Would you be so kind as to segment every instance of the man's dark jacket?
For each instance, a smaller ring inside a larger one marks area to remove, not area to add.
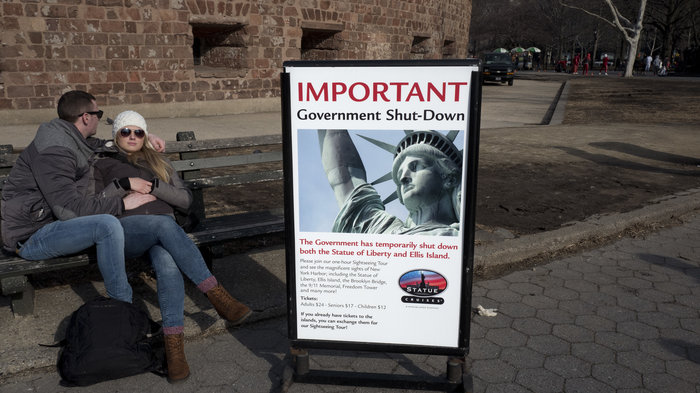
[[[59,119],[55,119],[40,126],[33,141],[19,156],[9,175],[2,192],[2,203],[0,207],[2,239],[6,249],[15,251],[18,242],[22,242],[43,226],[57,220],[66,220],[82,216],[97,214],[121,214],[124,209],[122,198],[94,194],[94,184],[91,164],[97,152],[105,147],[105,141],[94,138],[84,138],[72,123]]]

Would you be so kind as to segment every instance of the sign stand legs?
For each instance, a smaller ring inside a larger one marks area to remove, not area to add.
[[[308,351],[304,349],[300,349],[292,347],[290,351],[293,357],[294,362],[295,366],[295,375],[299,375],[302,376],[308,374],[310,370],[309,357]]]
[[[292,378],[293,382],[300,383],[323,384],[347,386],[357,386],[385,388],[443,391],[450,392],[473,392],[472,376],[465,369],[466,362],[464,357],[449,357],[447,363],[446,377],[384,374],[347,371],[315,370],[310,370],[310,357],[307,349],[291,347],[290,352],[293,359],[294,371]]]
[[[463,391],[464,393],[473,392],[473,379],[469,369],[468,363],[466,357],[450,357],[447,362],[447,378],[450,383],[460,383],[461,381]]]

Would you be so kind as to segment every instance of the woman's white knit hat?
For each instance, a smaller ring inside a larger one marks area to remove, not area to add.
[[[147,126],[146,122],[143,116],[134,111],[128,110],[117,115],[113,123],[113,127],[112,134],[113,138],[116,138],[116,133],[121,129],[127,126],[136,126],[142,129],[146,132],[146,135],[148,135]]]

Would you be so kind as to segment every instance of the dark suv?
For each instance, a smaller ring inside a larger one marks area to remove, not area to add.
[[[485,55],[482,74],[485,81],[494,81],[503,83],[508,82],[509,87],[513,85],[514,71],[515,68],[508,53],[489,53]]]

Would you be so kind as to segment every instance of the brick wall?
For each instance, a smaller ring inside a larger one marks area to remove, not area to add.
[[[279,97],[279,75],[284,61],[303,59],[371,59],[466,58],[471,0],[155,0],[5,0],[1,3],[2,43],[0,47],[0,111],[54,109],[59,96],[70,89],[82,89],[95,94],[100,105],[129,105],[207,102]]]

